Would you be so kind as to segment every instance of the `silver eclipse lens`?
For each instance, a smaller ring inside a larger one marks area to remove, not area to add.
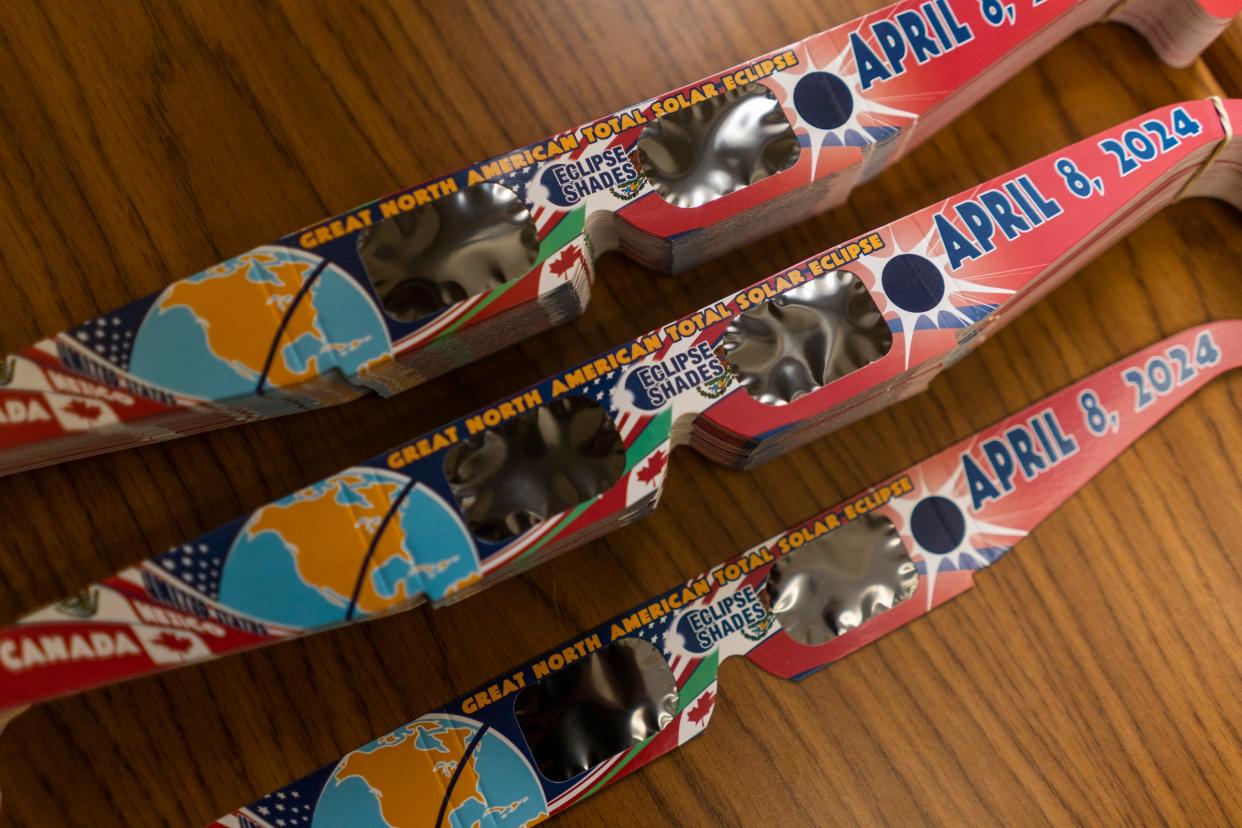
[[[773,567],[764,586],[764,599],[784,631],[798,643],[813,646],[825,643],[910,598],[918,586],[917,570],[893,524],[887,517],[866,515],[829,532],[779,559]]]
[[[666,201],[678,207],[691,208],[701,206],[793,166],[798,159],[800,148],[796,135],[771,91],[760,84],[750,84],[723,93],[660,118],[644,128],[636,144],[640,167],[659,195]]]
[[[377,223],[358,236],[358,251],[367,273],[388,315],[400,321],[413,321],[476,294],[482,293],[528,272],[536,260],[539,247],[537,231],[529,209],[510,188],[486,181]]]
[[[627,637],[565,667],[519,692],[514,709],[518,723],[543,777],[555,782],[567,781],[587,771],[599,763],[651,737],[672,722],[678,707],[678,692],[673,673],[654,645],[639,639]]]
[[[766,405],[784,405],[884,356],[892,346],[892,333],[864,285],[851,273],[834,270],[739,314],[728,327],[722,342],[727,361],[747,393]]]
[[[625,467],[625,447],[612,419],[595,401],[581,396],[565,396],[534,408],[449,449],[443,465],[453,494],[474,536],[490,542],[501,542],[526,531],[551,516],[586,501],[608,489],[619,479]]]

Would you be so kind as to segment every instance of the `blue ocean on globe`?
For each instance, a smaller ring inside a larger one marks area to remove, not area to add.
[[[320,336],[306,332],[282,349],[282,357],[292,371],[302,372],[311,358],[319,357],[318,369],[322,373],[334,367],[347,375],[354,375],[367,363],[387,353],[390,347],[386,328],[375,307],[354,281],[333,268],[327,268],[312,285],[306,300],[311,302],[320,320]],[[326,349],[321,345],[324,341],[346,346],[338,349]]]
[[[139,329],[129,363],[130,373],[159,388],[206,399],[222,399],[252,393],[256,388],[259,372],[239,364],[223,361],[213,353],[198,316],[186,306],[178,305],[164,310],[152,309]]]
[[[273,528],[255,529],[265,523],[265,510],[258,511],[237,536],[226,558],[220,580],[219,599],[226,606],[266,622],[309,629],[346,620],[357,571],[343,571],[335,583],[311,584],[297,570],[294,552],[297,543]],[[414,557],[417,566],[400,557],[369,561],[371,582],[377,596],[392,599],[403,585],[406,597],[423,593],[435,600],[453,585],[477,572],[478,565],[474,544],[461,520],[445,501],[421,484],[407,492],[385,532],[400,532],[402,550]],[[317,509],[344,511],[339,520],[355,521],[352,507],[369,502],[359,489],[382,485],[394,496],[408,483],[405,477],[376,469],[354,469],[316,483],[265,508],[279,508],[295,502],[314,502]],[[355,606],[354,617],[364,617],[367,613]],[[316,549],[317,554],[331,554],[332,550]]]
[[[393,828],[382,816],[379,799],[364,780],[355,775],[338,782],[330,778],[315,807],[311,828]]]
[[[227,606],[264,621],[296,627],[316,627],[345,620],[349,594],[348,588],[343,583],[333,590],[330,584],[313,585],[305,581],[297,569],[292,549],[293,541],[274,529],[255,531],[255,525],[261,523],[264,509],[260,509],[237,536],[225,562],[221,576],[219,598]],[[350,475],[358,478],[356,484],[336,476],[319,481],[294,494],[278,500],[269,508],[287,505],[297,501],[317,501],[325,509],[349,510],[352,505],[366,500],[357,489],[378,484],[387,484],[398,490],[405,482],[404,478],[374,470],[358,470]]]
[[[219,598],[224,605],[263,621],[294,627],[311,628],[342,621],[345,613],[345,601],[335,602],[328,599],[322,592],[303,581],[283,538],[273,531],[264,531],[249,538],[244,531],[238,538],[229,554],[222,574]]]
[[[478,568],[474,544],[466,528],[452,509],[430,490],[420,484],[409,493],[399,509],[398,515],[404,539],[403,549],[424,568],[418,572],[406,559],[391,558],[371,573],[373,585],[379,596],[390,597],[396,593],[398,584],[404,583],[407,595],[424,591],[432,601],[442,597],[451,586],[475,573]],[[428,572],[428,563],[436,561]]]
[[[547,811],[539,780],[515,746],[496,732],[488,730],[479,739],[468,761],[474,761],[480,782],[477,796],[469,796],[453,811],[445,813],[445,824],[454,828],[520,826],[537,819]],[[330,777],[315,806],[312,828],[392,828],[393,824],[405,826],[401,819],[413,815],[391,814],[398,822],[385,821],[380,805],[383,793],[355,774],[338,781]],[[469,732],[467,743],[472,742],[480,729],[477,723],[454,716],[431,714],[419,720]],[[395,744],[415,738],[417,750],[431,754],[433,760],[445,750],[434,737],[424,739],[408,733],[399,733]],[[443,796],[446,779],[419,778],[410,780],[411,784]],[[373,755],[393,745],[376,741],[356,752]],[[425,802],[428,811],[434,811],[442,802]],[[454,797],[463,793],[455,789]]]
[[[300,300],[299,308],[309,302],[315,313],[313,326],[303,330],[279,329],[294,319],[289,313],[304,282],[283,283],[272,270],[294,264],[303,267],[303,279],[323,261],[305,252],[276,247],[263,247],[169,286],[149,310],[137,332],[129,359],[129,371],[146,382],[175,392],[207,399],[222,400],[255,392],[265,370],[265,361],[278,334],[288,339],[274,356],[293,374],[303,373],[314,359],[320,374],[338,370],[350,375],[391,350],[385,320],[362,287],[342,271],[331,265],[324,266]],[[259,301],[253,286],[268,284],[288,305],[267,304],[272,309],[270,325],[248,325],[228,315],[229,309]],[[215,316],[202,306],[201,298],[191,301],[187,286],[211,283]],[[308,315],[298,314],[299,324],[307,325]]]
[[[485,809],[492,807],[502,807],[514,803],[520,803],[511,811],[490,814],[491,824],[499,826],[519,826],[537,818],[546,811],[542,788],[535,774],[517,749],[506,739],[490,729],[483,737],[476,751],[481,793],[486,801],[486,806],[476,800],[463,803],[451,816],[453,828],[468,828],[481,822]]]

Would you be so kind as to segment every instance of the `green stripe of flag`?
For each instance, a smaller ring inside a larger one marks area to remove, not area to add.
[[[719,662],[717,652],[713,651],[703,659],[679,692],[678,714],[707,687],[716,680]],[[656,736],[652,736],[636,745],[615,766],[582,797],[584,799],[593,795],[601,788],[608,784],[614,776],[628,765]]]
[[[668,439],[671,423],[671,410],[666,410],[654,418],[643,430],[636,441],[626,452],[626,472],[630,471],[658,445]],[[573,521],[596,501],[592,499],[576,506],[559,521],[554,528],[518,556],[514,562],[525,559],[563,532]]]
[[[541,243],[535,265],[538,265],[582,233],[584,226],[584,208],[580,207],[567,214],[545,239]],[[435,337],[441,338],[452,333],[478,314],[520,281],[513,280],[494,288],[481,302]]]

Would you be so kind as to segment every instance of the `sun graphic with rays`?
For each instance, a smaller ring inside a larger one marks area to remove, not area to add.
[[[873,294],[879,299],[880,309],[885,318],[899,320],[905,344],[905,368],[909,368],[913,342],[921,323],[930,328],[967,327],[978,321],[997,305],[985,303],[986,313],[967,314],[963,308],[976,308],[979,302],[971,298],[977,294],[1007,296],[1016,293],[1013,289],[989,285],[950,275],[949,260],[935,226],[910,246],[901,245],[894,237],[888,248],[892,253],[872,257],[877,289]]]
[[[799,50],[799,64],[807,68],[802,72],[780,72],[771,77],[771,83],[785,93],[786,111],[793,110],[796,117],[790,122],[796,133],[803,133],[808,137],[811,154],[811,179],[815,178],[821,150],[833,147],[856,147],[864,149],[896,137],[918,119],[915,114],[886,105],[863,94],[861,81],[851,48],[843,48],[834,56],[821,64],[814,59],[810,45],[803,45]]]
[[[910,474],[918,496],[894,499],[888,506],[902,522],[899,530],[912,553],[917,553],[921,560],[917,562],[927,577],[927,606],[932,608],[937,575],[942,572],[984,568],[999,558],[1028,532],[981,519],[971,510],[962,462],[955,461],[952,473],[936,475],[931,472],[931,462],[920,465]]]

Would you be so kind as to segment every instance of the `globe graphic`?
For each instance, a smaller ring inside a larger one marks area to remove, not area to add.
[[[344,757],[333,771],[315,806],[312,828],[422,828],[437,824],[459,828],[482,824],[491,827],[532,825],[547,817],[547,808],[539,780],[520,752],[506,737],[490,729],[481,731],[479,722],[447,714],[430,714]]]
[[[219,600],[227,607],[261,621],[297,628],[312,628],[399,609],[421,594],[434,600],[476,581],[480,569],[473,540],[454,509],[421,483],[409,488],[409,479],[390,471],[358,466],[332,476],[255,511],[237,535],[224,562],[220,577]]]
[[[155,386],[186,395],[220,401],[254,393],[262,381],[264,388],[289,388],[335,369],[350,375],[388,355],[390,343],[382,315],[363,289],[343,271],[304,251],[272,246],[261,247],[168,286],[150,308],[136,334],[128,368],[133,375]]]

